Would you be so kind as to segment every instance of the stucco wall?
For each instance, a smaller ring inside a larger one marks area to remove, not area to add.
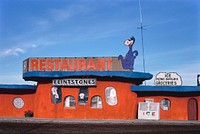
[[[24,111],[30,110],[33,111],[34,109],[34,94],[32,94],[20,93],[20,91],[17,93],[11,93],[7,94],[3,93],[0,91],[0,116],[7,117],[24,117]],[[23,107],[19,109],[14,107],[13,102],[14,98],[15,98],[18,97],[22,98],[24,102],[24,106]]]
[[[144,100],[148,98],[150,99],[154,99],[154,102],[156,102],[160,103],[162,99],[166,98],[170,100],[171,105],[169,110],[164,110],[160,108],[160,119],[163,120],[188,120],[188,100],[191,98],[195,98],[197,100],[198,104],[198,120],[200,120],[200,97],[198,96],[190,96],[186,97],[170,96],[150,96],[150,95],[148,96],[138,97],[138,104],[139,102],[143,102],[146,101]],[[178,92],[177,94],[179,94]]]
[[[62,102],[58,104],[53,104],[51,101],[51,91],[52,83],[39,83],[38,86],[36,93],[34,106],[35,116],[37,118],[58,118],[79,119],[135,119],[136,117],[137,101],[137,97],[136,93],[132,92],[131,92],[130,88],[131,84],[130,83],[120,82],[101,81],[97,81],[97,86],[95,87],[89,87],[88,90],[88,101],[87,105],[83,106],[79,105],[78,102],[78,96],[79,88],[71,87],[63,87],[61,88],[62,92]],[[111,106],[106,103],[105,92],[105,88],[109,86],[111,86],[115,88],[117,93],[118,101],[117,105],[113,106]],[[64,108],[64,98],[69,95],[71,95],[75,97],[76,103],[76,107],[74,108]],[[91,102],[91,98],[96,95],[101,96],[102,100],[103,107],[99,109],[90,107]]]

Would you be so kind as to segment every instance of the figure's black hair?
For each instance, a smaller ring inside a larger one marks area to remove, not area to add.
[[[129,40],[133,40],[135,43],[135,39],[133,35]]]

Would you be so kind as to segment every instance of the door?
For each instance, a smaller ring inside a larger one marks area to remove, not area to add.
[[[188,120],[198,120],[198,104],[196,99],[194,98],[190,98],[188,101]]]

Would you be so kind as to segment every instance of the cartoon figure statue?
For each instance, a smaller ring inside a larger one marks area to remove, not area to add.
[[[133,67],[134,65],[134,59],[138,56],[138,52],[137,50],[133,51],[132,52],[132,47],[135,41],[135,39],[136,38],[132,37],[131,38],[124,41],[124,45],[128,46],[129,47],[129,51],[127,53],[125,57],[124,57],[121,55],[118,56],[118,60],[121,60],[123,69],[130,69],[131,71],[135,68]]]
[[[51,89],[52,99],[52,103],[56,104],[61,103],[62,99],[62,95],[61,88],[59,87],[54,87],[54,85]]]

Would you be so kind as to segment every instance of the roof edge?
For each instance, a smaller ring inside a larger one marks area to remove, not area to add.
[[[38,78],[61,78],[70,77],[85,76],[89,76],[100,77],[98,76],[107,77],[119,77],[131,79],[137,79],[148,80],[152,78],[153,76],[152,74],[148,73],[139,72],[125,71],[73,71],[69,72],[63,71],[33,71],[31,72],[27,72],[23,74],[23,79],[26,80],[34,80]]]
[[[168,92],[195,92],[199,91],[200,93],[200,86],[131,86],[131,91],[135,92],[140,91],[148,92],[149,91]]]
[[[29,85],[21,84],[22,85],[18,84],[0,84],[0,89],[23,89],[32,90],[36,90],[37,86],[33,85]]]

